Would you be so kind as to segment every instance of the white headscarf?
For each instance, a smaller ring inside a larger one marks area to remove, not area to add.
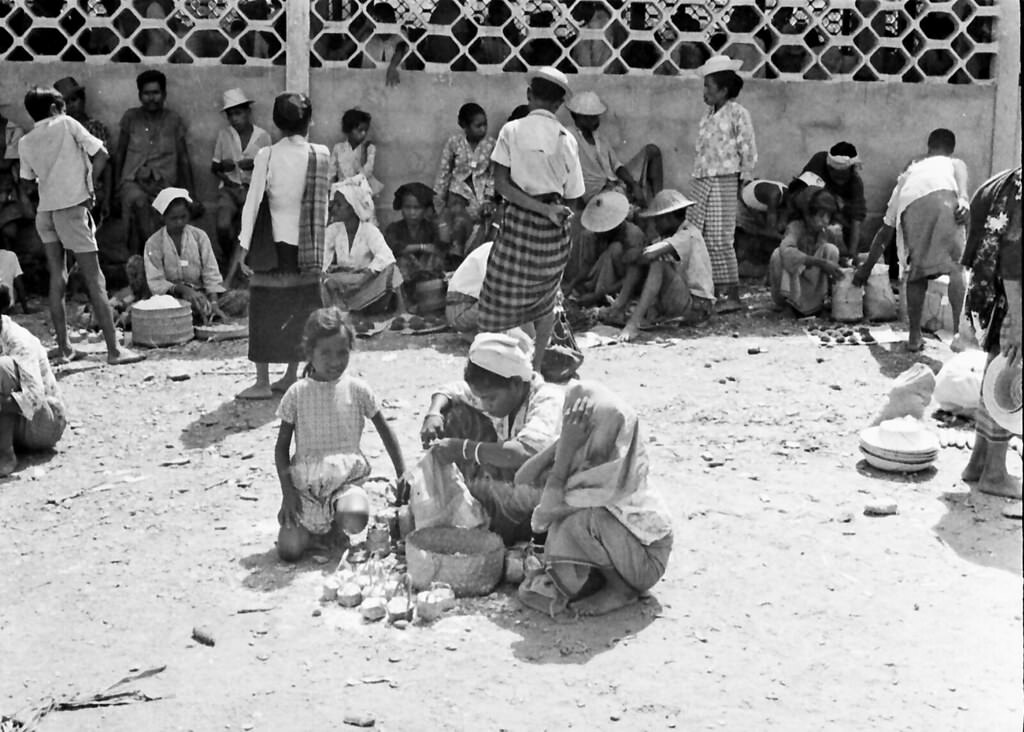
[[[479,367],[505,378],[515,377],[527,382],[531,381],[533,373],[532,359],[533,351],[533,342],[527,334],[518,327],[505,333],[481,333],[476,336],[469,350],[469,360]]]
[[[336,193],[341,193],[352,207],[360,221],[364,222],[373,221],[375,210],[372,190],[366,178],[362,173],[331,185],[330,194],[332,200]]]

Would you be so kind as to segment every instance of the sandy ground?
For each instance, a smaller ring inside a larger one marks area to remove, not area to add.
[[[292,568],[277,561],[274,547],[279,491],[273,471],[274,403],[240,405],[231,396],[251,378],[243,342],[200,344],[156,352],[142,365],[117,369],[88,361],[60,375],[73,420],[57,454],[32,459],[0,487],[5,542],[0,547],[0,710],[8,714],[45,696],[97,691],[133,670],[166,664],[166,671],[136,685],[162,700],[99,710],[54,712],[41,730],[341,730],[347,714],[371,715],[381,730],[987,730],[1020,730],[1022,718],[1022,523],[1001,516],[1005,501],[971,493],[958,478],[968,452],[946,447],[935,469],[910,478],[878,473],[860,463],[855,438],[886,394],[888,380],[912,362],[890,346],[820,348],[780,316],[761,308],[693,333],[657,333],[644,343],[588,350],[583,376],[602,380],[625,393],[643,415],[655,481],[669,500],[676,524],[675,550],[666,576],[642,604],[601,619],[562,624],[521,609],[507,588],[489,598],[464,602],[436,624],[402,630],[362,623],[355,612],[330,605],[314,616],[325,566],[309,559]],[[407,337],[386,333],[362,344],[350,367],[374,384],[410,461],[419,454],[418,429],[431,387],[461,372],[465,348],[451,335]],[[363,442],[377,474],[389,477],[390,465],[372,428]],[[898,516],[864,517],[864,504],[887,496],[899,503]],[[189,639],[194,625],[206,625],[217,641],[211,649]],[[932,340],[923,358],[936,367],[950,352]]]

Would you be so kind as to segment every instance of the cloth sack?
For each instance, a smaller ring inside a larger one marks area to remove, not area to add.
[[[465,479],[458,467],[450,463],[442,464],[431,450],[405,475],[410,488],[410,509],[416,529],[440,526],[470,529],[489,526],[490,518],[482,506],[469,492]]]
[[[908,416],[918,419],[922,418],[935,390],[936,379],[931,369],[923,363],[916,363],[895,378],[887,402],[872,423],[872,427],[888,420]]]
[[[864,285],[863,308],[863,316],[870,321],[879,322],[894,321],[898,316],[899,311],[896,296],[889,281],[887,266],[883,265],[880,269],[877,265],[873,270]]]
[[[978,350],[970,350],[956,355],[944,364],[936,378],[933,397],[941,409],[972,418],[975,411],[980,405],[981,386],[987,360],[986,352]]]

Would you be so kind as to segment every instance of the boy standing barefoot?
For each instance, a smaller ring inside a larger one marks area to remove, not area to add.
[[[49,355],[56,363],[67,363],[81,356],[71,348],[68,337],[64,299],[67,277],[65,266],[65,250],[72,252],[86,281],[93,311],[105,338],[109,364],[125,364],[143,360],[144,356],[119,347],[103,276],[98,263],[98,251],[91,212],[95,182],[101,175],[109,157],[100,140],[88,133],[82,125],[66,115],[63,97],[53,88],[35,87],[25,95],[25,108],[37,124],[19,142],[20,174],[23,181],[37,181],[39,197],[36,224],[39,235],[44,244],[50,275],[49,306],[58,347]]]

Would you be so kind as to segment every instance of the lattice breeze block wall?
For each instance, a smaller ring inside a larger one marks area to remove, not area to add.
[[[409,49],[401,66],[414,70],[496,73],[546,64],[556,65],[568,73],[689,75],[713,53],[722,52],[743,60],[743,73],[757,78],[873,81],[991,83],[996,69],[998,0],[707,0],[597,1],[509,0],[313,0],[308,50],[313,67],[386,68],[395,50]],[[285,59],[285,0],[77,0],[0,0],[0,59],[11,61],[43,60],[278,65]]]

